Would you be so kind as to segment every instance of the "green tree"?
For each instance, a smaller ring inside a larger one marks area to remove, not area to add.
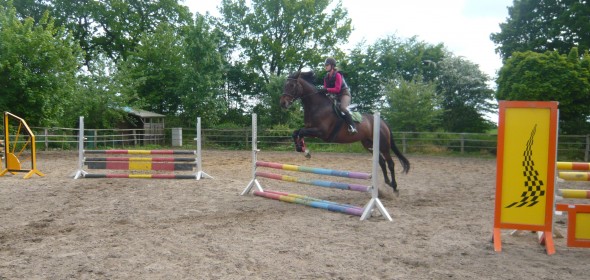
[[[19,0],[17,7],[19,15],[23,18],[30,17],[36,18],[40,11],[48,10],[51,16],[55,19],[56,25],[64,26],[78,41],[85,54],[85,63],[87,67],[92,65],[91,60],[98,55],[105,54],[111,59],[115,61],[125,60],[139,45],[139,40],[143,34],[155,32],[160,23],[165,22],[178,27],[188,25],[191,21],[191,14],[187,7],[179,4],[179,0],[159,0],[155,1],[133,0],[102,0],[98,1],[88,0],[49,0],[45,1],[39,0]],[[0,0],[4,2],[9,0]]]
[[[426,82],[434,81],[438,76],[439,69],[435,66],[437,61],[441,61],[445,54],[443,44],[432,45],[422,41],[418,41],[416,37],[404,39],[392,36],[377,40],[374,44],[368,46],[364,43],[357,45],[340,65],[353,95],[353,103],[358,104],[361,111],[370,111],[381,106],[383,102],[385,86],[391,84],[398,84],[402,81],[410,81],[417,78]]]
[[[437,92],[441,99],[444,112],[442,118],[442,126],[446,131],[455,132],[473,132],[477,133],[486,131],[492,127],[492,123],[486,119],[485,114],[495,112],[496,106],[492,102],[494,99],[494,92],[489,85],[490,79],[487,74],[483,73],[477,65],[461,57],[454,56],[450,52],[444,59],[437,64],[440,72],[436,82],[437,84]]]
[[[183,109],[179,89],[179,85],[182,81],[183,74],[187,71],[186,64],[183,63],[183,54],[185,47],[182,37],[178,36],[175,29],[167,23],[162,23],[154,33],[141,36],[141,43],[125,63],[121,63],[121,75],[128,75],[125,80],[128,88],[127,95],[137,97],[133,104],[143,109],[166,115],[175,115]]]
[[[574,46],[587,51],[590,47],[590,19],[590,6],[587,1],[571,0],[519,0],[514,2],[513,6],[508,8],[509,15],[506,22],[500,24],[500,32],[491,34],[490,38],[497,46],[496,50],[503,59],[507,59],[515,52],[533,51],[537,52],[554,51],[565,54]]]
[[[507,60],[501,69],[497,81],[498,88],[496,98],[501,100],[559,101],[560,114],[560,129],[562,134],[590,134],[590,55],[586,54],[580,59],[577,48],[572,48],[569,55],[561,55],[556,51],[542,53],[530,52],[516,52]]]
[[[224,113],[228,110],[227,102],[220,98],[224,72],[224,62],[221,54],[217,50],[220,44],[220,37],[214,32],[212,19],[206,16],[197,15],[193,25],[187,27],[183,33],[184,42],[183,59],[182,64],[186,64],[186,69],[182,76],[182,81],[178,88],[182,107],[180,114],[182,119],[194,121],[197,117],[201,117],[204,123],[212,125],[219,122]]]
[[[46,11],[50,9],[50,7],[47,2],[48,1],[42,0],[0,0],[0,6],[4,7],[8,7],[12,6],[16,8],[16,15],[20,20],[24,20],[25,18],[30,17],[36,22],[40,21]]]
[[[268,84],[272,75],[280,76],[293,69],[299,69],[305,66],[315,66],[334,50],[338,44],[346,42],[351,31],[351,21],[348,16],[340,1],[331,9],[332,0],[300,0],[294,1],[272,0],[252,0],[248,6],[245,0],[222,0],[220,8],[222,17],[219,27],[231,37],[228,45],[237,47],[236,51],[241,55],[240,59],[246,61],[248,66],[256,70]]]
[[[389,83],[385,88],[389,110],[385,110],[383,115],[394,131],[416,132],[433,130],[437,128],[439,124],[442,112],[440,99],[436,93],[436,85],[433,83],[426,83],[419,80],[406,81],[402,80],[399,84]]]
[[[85,116],[85,128],[111,128],[115,127],[119,124],[127,117],[127,113],[120,109],[129,105],[128,96],[119,94],[122,90],[121,85],[114,80],[115,75],[109,73],[116,73],[116,65],[109,59],[103,56],[98,56],[90,62],[94,65],[88,68],[93,72],[82,72],[78,74],[78,91],[72,101],[72,105],[68,110],[68,116]]]
[[[0,99],[0,110],[9,111],[26,119],[33,126],[43,126],[72,125],[75,117],[69,116],[66,112],[70,107],[75,96],[76,88],[76,73],[81,64],[81,50],[72,37],[67,34],[63,28],[56,27],[46,12],[37,24],[32,17],[27,18],[22,21],[16,16],[16,9],[9,6],[1,6],[0,11],[0,91],[3,95]]]
[[[132,106],[166,115],[170,117],[175,117],[180,126],[194,123],[196,117],[201,117],[209,124],[219,121],[222,111],[226,104],[217,99],[222,80],[221,57],[216,51],[217,42],[215,38],[209,31],[209,27],[204,17],[198,16],[193,26],[182,28],[177,28],[166,23],[161,23],[154,33],[146,34],[141,38],[139,48],[129,56],[128,60],[119,64],[118,81],[122,86],[121,93],[130,98]]]

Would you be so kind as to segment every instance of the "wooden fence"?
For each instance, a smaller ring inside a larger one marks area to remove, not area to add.
[[[437,154],[444,153],[496,155],[497,135],[493,134],[464,133],[422,132],[399,132],[393,134],[396,143],[404,153],[415,154]],[[165,146],[171,146],[172,136],[171,128],[164,129],[164,134],[158,135],[139,129],[90,129],[86,130],[87,148],[97,148],[104,149],[114,147],[120,148],[151,145]],[[251,128],[241,129],[202,129],[203,149],[249,149],[251,144]],[[77,149],[77,141],[78,129],[64,128],[32,128],[36,136],[38,150],[68,150]],[[560,135],[558,141],[558,156],[559,160],[578,161],[589,161],[590,153],[590,135]],[[293,144],[291,138],[292,130],[259,129],[258,146],[264,149],[285,150],[293,150]],[[316,150],[337,151],[342,150],[363,151],[359,144],[349,144],[349,148],[342,149],[342,145],[325,143],[319,140],[310,138],[305,141]],[[194,145],[194,139],[196,135],[196,128],[182,128],[182,137],[184,146]]]

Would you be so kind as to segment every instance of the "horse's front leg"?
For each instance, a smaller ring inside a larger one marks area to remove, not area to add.
[[[297,153],[298,152],[304,152],[305,157],[309,159],[311,156],[310,152],[305,145],[304,138],[305,136],[316,137],[317,137],[317,129],[311,128],[301,128],[301,129],[294,131],[292,137],[293,137]]]
[[[295,148],[297,152],[303,152],[305,148],[305,145],[303,137],[300,135],[300,131],[301,129],[297,130],[295,130],[292,135],[293,140],[294,142]]]

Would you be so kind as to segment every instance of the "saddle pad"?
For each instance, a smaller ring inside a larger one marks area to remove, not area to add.
[[[358,112],[350,112],[353,120],[354,121],[358,123],[362,122],[362,115]]]

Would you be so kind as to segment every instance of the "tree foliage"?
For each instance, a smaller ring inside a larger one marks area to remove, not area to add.
[[[563,134],[585,134],[590,133],[590,55],[586,54],[580,59],[577,48],[573,48],[568,55],[561,55],[556,51],[542,53],[530,52],[516,52],[506,61],[504,66],[500,71],[497,81],[498,87],[496,98],[499,100],[559,101],[560,114],[560,129]]]
[[[216,51],[216,38],[208,32],[209,27],[203,17],[198,17],[194,25],[183,29],[175,28],[167,23],[161,23],[154,33],[144,35],[141,39],[142,44],[132,53],[126,62],[120,63],[119,80],[124,86],[124,94],[132,99],[131,105],[168,116],[194,120],[199,115],[203,115],[208,122],[216,122],[223,104],[216,100],[216,94],[221,83],[221,57]]]
[[[346,11],[339,1],[333,8],[328,11],[333,0],[300,0],[294,1],[272,0],[252,0],[248,6],[245,0],[222,0],[220,9],[222,16],[219,27],[230,36],[228,44],[236,47],[241,59],[247,62],[248,66],[256,70],[264,79],[267,84],[270,80],[271,75],[279,76],[295,69],[299,69],[304,66],[315,66],[340,43],[346,42],[351,31],[351,22]]]
[[[16,7],[21,18],[33,17],[37,19],[40,11],[49,11],[50,16],[54,18],[57,25],[62,26],[78,41],[85,54],[85,66],[91,66],[91,61],[103,54],[115,61],[125,60],[139,45],[143,35],[155,32],[160,23],[167,23],[176,27],[188,25],[191,20],[191,14],[187,7],[179,4],[177,0],[161,0],[155,1],[133,0],[102,0],[98,1],[88,0],[73,1],[69,0],[53,0],[49,1],[37,0],[16,1]],[[0,0],[7,3],[10,0]]]
[[[590,19],[590,6],[588,1],[574,0],[519,0],[514,2],[513,6],[508,8],[509,15],[506,22],[500,24],[500,32],[491,34],[490,38],[497,46],[496,50],[505,60],[515,52],[536,51],[534,52],[557,51],[563,54],[568,53],[571,48],[576,46],[583,50],[590,49]]]
[[[448,131],[482,131],[487,124],[482,115],[493,108],[487,103],[490,91],[487,86],[488,78],[472,63],[452,56],[442,44],[431,45],[414,37],[405,39],[394,36],[379,39],[372,44],[361,43],[348,52],[340,49],[350,35],[352,22],[340,1],[324,0],[222,0],[219,18],[198,14],[193,18],[180,0],[84,0],[76,1],[54,0],[23,0],[18,2],[10,17],[4,16],[0,46],[0,64],[3,93],[0,105],[23,111],[33,107],[31,123],[61,124],[74,123],[80,115],[86,116],[87,126],[96,128],[116,126],[125,116],[122,107],[132,107],[165,114],[169,125],[192,127],[197,116],[203,118],[205,127],[225,122],[232,127],[249,125],[251,112],[259,113],[261,125],[268,127],[302,126],[302,111],[296,107],[286,111],[277,106],[286,74],[302,68],[310,68],[321,74],[316,77],[320,84],[325,73],[321,64],[327,56],[334,56],[351,89],[354,103],[364,112],[379,110],[403,130],[436,129],[437,125]],[[0,0],[3,7],[12,7],[12,0]],[[35,36],[25,35],[29,26]]]
[[[76,117],[81,116],[85,117],[84,123],[86,128],[112,128],[123,122],[127,116],[126,112],[119,109],[129,106],[130,102],[128,96],[120,94],[124,89],[121,84],[117,82],[114,76],[108,73],[116,73],[116,66],[110,59],[95,59],[91,61],[91,72],[83,72],[78,75],[78,91],[74,99],[68,115]]]
[[[52,126],[60,124],[67,124],[68,116],[67,112],[75,98],[77,80],[76,75],[81,59],[81,50],[72,37],[67,34],[63,28],[55,26],[46,12],[41,18],[39,22],[35,22],[33,18],[27,18],[21,21],[16,15],[16,10],[10,6],[4,7],[0,8],[0,91],[3,95],[0,99],[0,110],[8,111],[30,120],[31,126]]]
[[[440,100],[436,93],[436,85],[433,83],[426,83],[420,80],[416,80],[408,81],[402,80],[399,84],[389,83],[386,89],[386,96],[389,109],[385,111],[383,115],[393,130],[398,131],[412,132],[429,131],[433,130],[437,128],[441,119],[442,112]]]
[[[361,111],[368,111],[382,108],[385,87],[392,83],[398,84],[402,81],[411,81],[418,78],[426,82],[434,81],[438,74],[438,68],[432,67],[445,56],[443,44],[433,45],[419,40],[415,37],[404,39],[393,36],[389,36],[378,40],[372,45],[359,44],[351,51],[349,56],[341,64],[353,96],[353,103],[358,104]]]
[[[455,132],[483,132],[491,128],[491,124],[486,118],[484,114],[494,112],[496,107],[492,102],[494,98],[494,92],[487,83],[491,80],[486,74],[481,71],[477,65],[461,57],[455,56],[449,53],[444,59],[437,64],[440,72],[437,81],[437,92],[440,97],[444,111],[442,119],[442,126],[446,131]]]

